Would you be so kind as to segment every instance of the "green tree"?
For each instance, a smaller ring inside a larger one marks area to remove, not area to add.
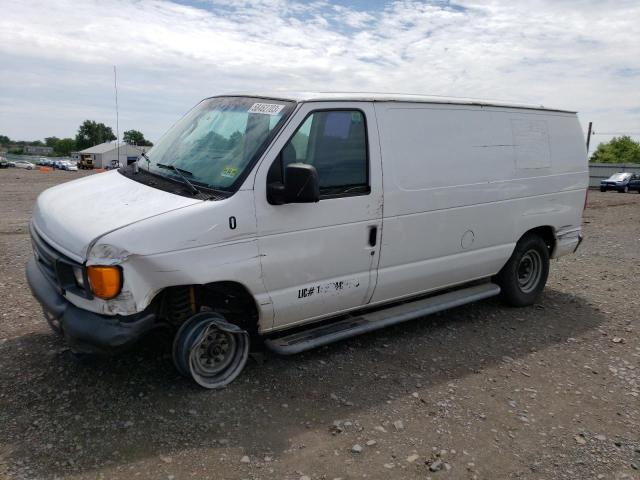
[[[127,144],[141,146],[153,146],[153,143],[145,139],[145,138],[142,132],[135,130],[128,130],[123,133],[123,139]]]
[[[640,142],[635,141],[628,136],[622,136],[620,137],[615,137],[606,143],[601,143],[591,157],[590,162],[599,163],[640,163]]]
[[[62,139],[58,139],[58,140],[53,147],[56,154],[63,156],[69,156],[71,152],[75,150],[76,146],[76,141],[72,138],[66,138]]]
[[[0,144],[9,144],[11,143],[11,139],[7,136],[3,135],[0,135]]]
[[[45,137],[45,143],[47,147],[54,147],[54,149],[56,144],[60,139],[57,137],[53,136],[51,137]]]
[[[98,144],[111,141],[116,139],[111,128],[102,123],[98,123],[91,120],[85,120],[79,128],[75,141],[77,149],[82,150]]]

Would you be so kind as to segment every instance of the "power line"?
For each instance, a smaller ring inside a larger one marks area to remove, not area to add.
[[[640,132],[592,132],[592,135],[620,135],[635,136],[640,135]]]

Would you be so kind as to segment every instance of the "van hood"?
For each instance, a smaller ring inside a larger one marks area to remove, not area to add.
[[[127,178],[116,171],[112,171],[93,175],[59,185],[46,190],[38,197],[33,215],[33,224],[38,233],[54,247],[76,261],[84,261],[88,253],[88,248],[93,240],[115,230],[145,219],[202,202],[202,200],[185,197],[150,187]]]

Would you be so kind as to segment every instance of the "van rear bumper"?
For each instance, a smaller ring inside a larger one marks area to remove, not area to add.
[[[557,258],[561,256],[576,252],[583,240],[583,236],[580,228],[578,228],[562,232],[556,233],[556,244],[551,258]]]
[[[81,309],[70,303],[41,271],[33,257],[28,263],[26,269],[27,281],[34,296],[41,304],[46,314],[59,324],[66,341],[72,350],[79,353],[102,354],[112,354],[125,349],[133,344],[151,328],[155,320],[155,313],[143,312],[129,316],[107,316],[101,315]]]

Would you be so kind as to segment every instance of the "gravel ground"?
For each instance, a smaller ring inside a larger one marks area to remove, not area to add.
[[[295,479],[473,479],[639,479],[640,465],[640,195],[591,192],[585,218],[586,240],[577,254],[554,261],[545,294],[538,305],[521,309],[506,308],[496,300],[484,301],[292,357],[265,356],[264,362],[251,361],[242,376],[223,391],[203,391],[176,374],[167,355],[151,341],[125,356],[79,363],[49,330],[24,280],[24,265],[32,253],[26,227],[36,195],[49,186],[87,173],[2,170],[0,176],[0,358],[0,478],[14,478]]]

